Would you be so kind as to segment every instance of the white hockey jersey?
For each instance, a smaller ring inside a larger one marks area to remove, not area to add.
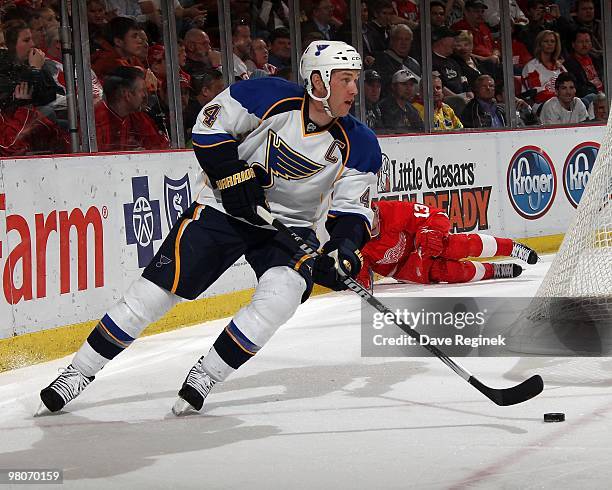
[[[198,150],[198,157],[208,159],[217,163],[238,158],[247,161],[256,173],[265,190],[272,214],[287,226],[313,227],[329,212],[332,217],[347,214],[356,215],[364,219],[367,229],[371,229],[373,214],[370,208],[370,193],[376,182],[376,174],[382,163],[381,150],[374,133],[366,126],[351,116],[336,119],[326,127],[319,127],[308,119],[308,98],[303,87],[279,78],[269,77],[234,83],[204,107],[198,117],[192,133],[193,144]],[[200,203],[223,211],[220,196],[209,183],[196,199]]]

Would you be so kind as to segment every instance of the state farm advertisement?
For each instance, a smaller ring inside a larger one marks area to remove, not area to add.
[[[0,162],[0,273],[2,277],[0,296],[0,338],[95,319],[102,315],[111,304],[118,300],[130,283],[138,277],[149,262],[172,226],[199,190],[199,167],[190,151],[141,155],[116,155],[46,158]],[[212,286],[205,296],[211,296],[252,287],[256,280],[247,264],[240,261]]]

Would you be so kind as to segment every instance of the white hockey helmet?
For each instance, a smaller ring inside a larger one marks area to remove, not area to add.
[[[350,70],[361,70],[362,66],[362,62],[360,54],[350,45],[341,41],[334,41],[321,40],[317,41],[313,41],[306,49],[302,55],[300,62],[300,75],[304,83],[307,92],[314,99],[323,102],[325,110],[331,117],[332,115],[327,101],[330,95],[330,82],[332,71],[341,69]],[[319,72],[328,94],[322,98],[313,95],[312,88],[311,76],[313,72]]]

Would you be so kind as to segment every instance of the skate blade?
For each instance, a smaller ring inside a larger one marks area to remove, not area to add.
[[[38,408],[34,414],[34,417],[39,417],[43,416],[52,415],[52,412],[47,408],[45,404],[41,401],[38,407]]]
[[[178,397],[172,408],[172,413],[176,416],[180,416],[185,415],[191,413],[197,413],[194,407],[193,407],[186,401],[180,397]]]

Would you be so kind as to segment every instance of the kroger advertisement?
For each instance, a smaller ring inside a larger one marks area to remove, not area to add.
[[[531,237],[564,233],[579,201],[595,161],[605,128],[601,126],[486,133],[469,133],[425,136],[380,138],[383,155],[383,166],[378,176],[377,199],[415,200],[447,210],[455,232],[485,231],[489,233],[516,238]]]
[[[199,168],[190,151],[10,160],[0,160],[0,338],[96,319],[117,299],[148,263],[170,228],[200,189],[198,183]],[[380,138],[384,161],[378,180],[377,198],[418,200],[448,210],[455,231],[484,231],[512,237],[531,237],[564,232],[593,166],[604,127],[585,127],[574,129],[455,134]],[[241,259],[204,296],[212,296],[253,287],[256,279],[245,261]]]

